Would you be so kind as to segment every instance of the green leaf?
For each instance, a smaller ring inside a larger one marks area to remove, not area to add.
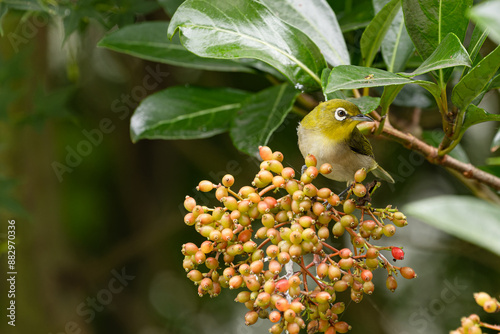
[[[432,54],[413,72],[409,74],[405,73],[398,73],[401,75],[411,77],[446,68],[460,66],[471,66],[469,55],[456,35],[450,32],[443,40]]]
[[[474,62],[482,46],[488,35],[488,31],[480,29],[478,26],[475,26],[467,50],[470,56],[471,61]]]
[[[408,204],[403,207],[403,211],[407,214],[422,220],[428,224],[454,236],[488,250],[498,255],[500,255],[500,220],[500,207],[485,201],[473,197],[452,195],[446,195],[425,199]]]
[[[442,41],[448,33],[452,32],[457,35],[460,41],[464,40],[465,35],[468,24],[468,19],[465,14],[472,4],[472,0],[421,0],[417,1],[413,0],[402,0],[402,6],[405,19],[405,23],[409,34],[419,54],[424,60],[430,56]]]
[[[234,144],[239,150],[251,155],[257,155],[259,145],[266,145],[273,132],[279,127],[291,109],[296,98],[299,92],[287,83],[281,85],[268,88],[257,93],[249,97],[242,103],[242,107],[234,118],[230,130],[230,134]]]
[[[381,109],[380,115],[382,116],[386,115],[390,106],[400,91],[403,89],[404,85],[394,85],[390,86],[385,86],[382,94],[380,103]]]
[[[351,65],[342,65],[336,67],[331,71],[329,79],[324,91],[327,95],[341,89],[355,89],[367,87],[377,87],[397,85],[417,84],[428,90],[437,99],[439,99],[440,91],[437,85],[429,81],[413,80],[393,73],[378,69]]]
[[[500,44],[500,29],[499,18],[498,13],[500,13],[500,0],[489,0],[481,3],[473,7],[469,12],[469,17],[479,26],[484,30],[488,30],[490,38],[498,44]]]
[[[471,103],[467,108],[465,115],[464,122],[461,131],[462,133],[470,127],[470,126],[484,122],[491,121],[500,121],[500,114],[492,114],[487,112],[483,109],[476,106]]]
[[[380,98],[376,97],[366,96],[361,96],[363,97],[355,98],[344,98],[347,100],[357,105],[360,110],[362,114],[367,114],[371,112],[377,108],[380,104]]]
[[[132,142],[136,142],[141,139],[192,139],[209,137],[227,131],[232,119],[241,106],[241,102],[249,96],[248,92],[226,88],[209,89],[205,88],[177,86],[160,91],[147,97],[139,104],[132,117],[130,122]]]
[[[496,134],[491,144],[491,152],[493,152],[497,151],[500,147],[500,129]]]
[[[225,59],[246,58],[258,59],[267,63],[274,67],[282,73],[300,90],[316,90],[322,85],[319,76],[326,63],[323,56],[318,48],[305,34],[276,17],[266,6],[255,0],[220,0],[216,2],[209,2],[202,0],[187,0],[177,10],[168,29],[168,36],[172,37],[178,29],[182,44],[190,51],[200,56]]]
[[[486,88],[489,82],[496,73],[500,66],[500,46],[499,46],[485,57],[461,79],[453,89],[451,97],[454,104],[461,109],[466,109],[469,104]]]
[[[337,19],[343,33],[364,28],[370,23],[374,16],[373,9],[371,5],[371,0],[358,0],[354,1],[328,1],[337,15]]]
[[[127,26],[112,33],[106,36],[99,41],[98,46],[103,47],[147,60],[178,66],[208,70],[238,72],[252,72],[254,71],[250,68],[231,60],[202,58],[188,51],[182,46],[178,40],[169,41],[166,35],[168,27],[168,22],[146,22],[138,24]]]
[[[361,52],[363,60],[363,64],[367,67],[371,66],[383,40],[393,21],[400,8],[401,0],[390,0],[375,16],[368,26],[366,28],[361,37],[360,44]]]
[[[327,62],[334,66],[351,64],[346,44],[341,30],[334,12],[325,0],[306,1],[298,0],[261,0],[277,16],[289,24],[299,29],[309,37],[319,48],[323,54]]]
[[[158,2],[163,8],[170,17],[173,16],[178,7],[186,0],[158,0]]]
[[[386,34],[382,42],[381,49],[382,56],[389,72],[399,72],[404,70],[407,62],[415,50],[413,44],[405,27],[403,13],[400,7]],[[373,4],[374,8],[377,13],[381,10],[383,6],[389,2],[389,0],[373,0]]]

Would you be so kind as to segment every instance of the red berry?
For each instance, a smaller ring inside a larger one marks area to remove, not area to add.
[[[404,252],[401,248],[397,247],[393,247],[391,251],[392,255],[394,258],[394,260],[403,260],[404,258]]]
[[[363,270],[361,274],[361,277],[365,282],[370,281],[372,280],[373,276],[372,272],[369,270]]]
[[[281,314],[280,312],[275,310],[276,311],[272,311],[269,315],[269,320],[274,323],[276,323],[280,321],[281,319]]]

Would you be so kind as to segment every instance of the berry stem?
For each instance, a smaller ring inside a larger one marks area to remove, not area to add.
[[[327,243],[322,241],[323,242],[321,242],[323,246],[335,252],[335,254],[329,254],[332,255],[338,255],[339,251],[340,250],[338,250],[332,246]]]
[[[259,194],[259,196],[262,196],[268,192],[276,188],[276,186],[274,185],[270,185],[260,191]]]
[[[483,322],[479,322],[480,326],[490,329],[491,329],[495,330],[500,331],[500,325],[491,325]]]
[[[310,276],[323,291],[324,289],[324,287],[322,283],[318,281],[316,277],[311,273],[307,270],[303,264],[303,257],[301,257],[301,263],[298,263],[301,268],[302,268],[302,272],[304,276],[304,286],[307,292],[308,290],[306,285],[307,280],[305,276],[306,274]]]

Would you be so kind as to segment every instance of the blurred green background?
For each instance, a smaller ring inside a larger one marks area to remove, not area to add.
[[[168,18],[155,1],[128,1],[117,14],[107,9],[113,2],[74,2],[74,17],[63,20],[48,14],[26,15],[26,11],[11,11],[3,19],[4,33],[0,43],[0,241],[6,241],[8,219],[16,220],[16,327],[9,326],[5,315],[7,305],[6,254],[2,249],[0,272],[1,333],[114,333],[133,334],[194,333],[266,333],[271,323],[263,319],[250,328],[244,325],[245,306],[232,302],[238,291],[224,291],[218,298],[198,297],[196,287],[186,278],[182,265],[181,244],[191,241],[200,243],[203,239],[183,222],[183,200],[186,195],[195,195],[195,187],[202,178],[218,182],[227,171],[235,176],[237,187],[249,184],[258,170],[258,160],[236,151],[226,133],[204,140],[130,142],[129,119],[138,101],[155,91],[174,85],[230,86],[256,92],[269,84],[264,79],[253,75],[201,71],[156,64],[96,47],[97,42],[113,25],[148,20],[163,20]],[[500,323],[499,316],[485,314],[474,302],[472,293],[480,290],[499,295],[500,259],[491,253],[441,232],[410,217],[409,226],[399,231],[389,243],[404,246],[406,256],[403,263],[415,269],[419,277],[411,281],[398,280],[399,286],[394,294],[385,289],[384,277],[377,277],[375,294],[358,304],[349,303],[343,319],[353,326],[352,333],[445,333],[459,326],[461,317],[477,312],[485,322]],[[371,138],[379,163],[399,179],[395,187],[383,186],[374,200],[376,204],[400,206],[413,200],[444,194],[468,194],[468,190],[442,168],[432,165],[395,143]],[[302,164],[295,131],[300,117],[291,114],[272,138],[269,146],[284,153],[286,164],[299,170]],[[463,147],[473,163],[482,165],[489,154],[489,145],[499,124],[484,124],[467,133]],[[490,111],[499,109],[498,93],[493,93],[485,99]],[[430,130],[435,126],[432,115],[438,115],[432,108],[423,110]],[[158,72],[157,86],[144,79]],[[359,39],[359,32],[352,30],[346,38]],[[335,240],[333,245],[342,245],[346,240]],[[100,12],[94,17],[84,9]],[[404,117],[406,110],[402,107],[398,112]],[[211,201],[202,196],[198,201]],[[319,184],[329,184],[324,178]]]

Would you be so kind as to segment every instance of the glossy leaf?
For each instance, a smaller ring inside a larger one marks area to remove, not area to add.
[[[468,24],[468,20],[466,13],[472,4],[472,0],[421,0],[417,1],[413,0],[402,0],[402,7],[408,32],[419,54],[424,60],[430,56],[438,46],[447,34],[451,32],[458,36],[459,40],[463,42]]]
[[[248,92],[226,88],[211,89],[192,87],[176,86],[154,93],[143,100],[136,109],[131,119],[131,137],[133,142],[143,139],[185,139],[206,138],[227,131],[232,119],[241,106],[241,102],[249,96]]]
[[[386,115],[390,106],[400,91],[403,89],[404,85],[394,85],[390,86],[385,86],[382,94],[380,103],[381,109],[380,115],[382,116]]]
[[[425,199],[408,204],[403,207],[402,211],[409,215],[420,219],[428,224],[437,228],[456,237],[486,249],[498,255],[500,255],[500,220],[500,207],[483,200],[468,196],[444,195]]]
[[[291,109],[295,100],[299,92],[291,86],[287,84],[270,87],[251,96],[244,101],[241,108],[233,120],[231,125],[230,134],[234,144],[239,150],[251,155],[257,155],[259,145],[266,145],[273,132],[279,127]]]
[[[363,64],[367,67],[371,66],[383,40],[393,21],[400,8],[401,3],[400,0],[390,0],[375,16],[368,26],[366,28],[361,38],[360,43],[361,52],[363,60]]]
[[[382,42],[381,49],[382,56],[389,72],[399,72],[404,70],[407,62],[415,50],[413,43],[410,38],[405,26],[403,13],[400,7],[385,36]],[[376,13],[378,13],[389,0],[373,0],[373,5]]]
[[[467,109],[465,115],[464,123],[462,127],[462,133],[471,126],[477,124],[484,122],[491,121],[500,121],[500,114],[493,114],[487,112],[483,109],[471,104]]]
[[[411,77],[446,68],[460,66],[471,66],[469,55],[456,35],[450,32],[443,40],[432,54],[413,72],[409,74],[401,73],[399,74],[406,76]]]
[[[325,94],[329,94],[335,91],[345,89],[355,89],[367,87],[377,87],[397,85],[417,84],[428,90],[437,99],[439,99],[440,91],[437,85],[428,81],[418,80],[414,80],[389,72],[380,69],[363,67],[351,65],[337,66],[331,71],[329,79],[324,91]]]
[[[168,29],[168,36],[172,37],[178,29],[182,44],[190,51],[200,56],[205,57],[225,59],[248,58],[258,59],[267,63],[279,70],[300,90],[312,90],[317,89],[322,85],[319,76],[326,63],[323,56],[318,48],[305,34],[276,17],[266,6],[255,0],[221,0],[214,2],[209,2],[201,0],[187,0],[177,10]]]
[[[325,0],[306,1],[298,0],[261,0],[273,13],[284,21],[300,30],[308,36],[319,48],[323,54],[327,62],[333,66],[350,64],[350,59],[346,44],[341,30],[334,12]]]
[[[358,106],[358,107],[363,114],[367,114],[371,112],[377,108],[380,104],[380,98],[376,97],[366,96],[361,96],[363,97],[355,98],[347,98],[345,99],[353,103]]]
[[[472,20],[484,30],[488,30],[490,38],[498,44],[500,44],[500,26],[499,22],[500,4],[500,0],[489,0],[481,3],[475,6],[470,10],[469,15]]]
[[[485,57],[461,79],[452,91],[452,100],[455,105],[461,109],[466,109],[469,104],[486,88],[490,81],[496,73],[500,66],[500,46],[499,46]]]
[[[480,29],[478,26],[475,26],[467,50],[469,54],[471,61],[474,62],[482,46],[488,35],[488,31]]]
[[[178,66],[208,70],[238,72],[254,72],[251,68],[231,60],[204,58],[195,55],[184,48],[177,39],[169,40],[166,35],[168,27],[168,22],[148,22],[127,26],[112,33],[104,37],[97,45],[112,50],[148,60]]]

